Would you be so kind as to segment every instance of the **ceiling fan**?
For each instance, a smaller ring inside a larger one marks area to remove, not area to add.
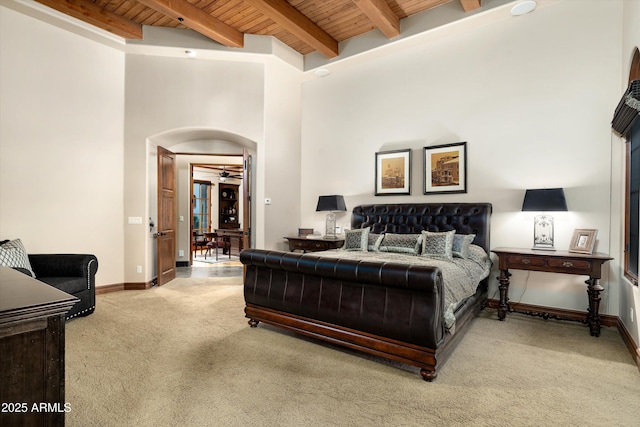
[[[218,172],[220,182],[223,182],[230,178],[237,179],[243,179],[243,171],[241,165],[233,165],[211,164],[200,164],[195,167],[201,170],[207,170],[214,171]]]
[[[219,173],[219,178],[221,182],[227,181],[225,180],[229,178],[242,179],[243,177],[244,176],[240,173],[231,173],[226,170],[226,166],[223,166],[223,170]]]

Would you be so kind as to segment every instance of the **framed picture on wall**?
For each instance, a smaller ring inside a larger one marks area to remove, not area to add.
[[[423,151],[424,171],[424,194],[461,193],[467,193],[466,142],[424,147]]]
[[[375,155],[376,160],[375,165],[375,196],[386,195],[410,195],[411,165],[411,149],[377,152]]]
[[[592,254],[595,244],[597,233],[597,229],[576,229],[573,234],[569,248],[569,252],[579,253]]]

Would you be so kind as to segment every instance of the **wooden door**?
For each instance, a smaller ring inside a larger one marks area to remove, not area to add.
[[[242,247],[245,248],[250,248],[251,242],[251,167],[251,158],[246,147],[243,151],[243,200],[244,204],[243,208],[243,218],[242,222],[243,226]]]
[[[175,154],[159,146],[158,151],[158,220],[157,247],[157,259],[158,285],[162,285],[172,280],[176,277],[176,242],[177,234],[176,230],[177,226],[176,215],[177,208],[176,203],[176,158]]]

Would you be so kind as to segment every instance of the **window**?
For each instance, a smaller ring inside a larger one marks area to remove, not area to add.
[[[210,231],[210,223],[211,219],[210,215],[211,203],[211,183],[203,181],[194,181],[193,196],[192,204],[193,208],[193,231],[197,234],[201,234]]]
[[[640,247],[639,234],[640,186],[640,119],[636,121],[628,135],[627,144],[627,162],[626,209],[625,232],[625,276],[631,280],[635,285],[638,285],[638,260]]]
[[[627,136],[626,199],[625,222],[625,242],[624,275],[638,287],[638,262],[640,247],[639,235],[640,187],[640,119],[636,118],[633,126]],[[640,79],[640,50],[636,47],[633,53],[629,75],[629,84],[632,85]]]

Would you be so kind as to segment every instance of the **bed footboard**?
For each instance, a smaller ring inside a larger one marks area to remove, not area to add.
[[[436,377],[437,350],[444,340],[445,332],[443,318],[444,309],[442,273],[434,267],[335,259],[305,254],[249,249],[241,253],[240,260],[246,266],[244,283],[245,311],[251,326],[256,326],[259,321],[275,325],[309,336],[357,350],[420,367],[422,376],[429,381]]]

